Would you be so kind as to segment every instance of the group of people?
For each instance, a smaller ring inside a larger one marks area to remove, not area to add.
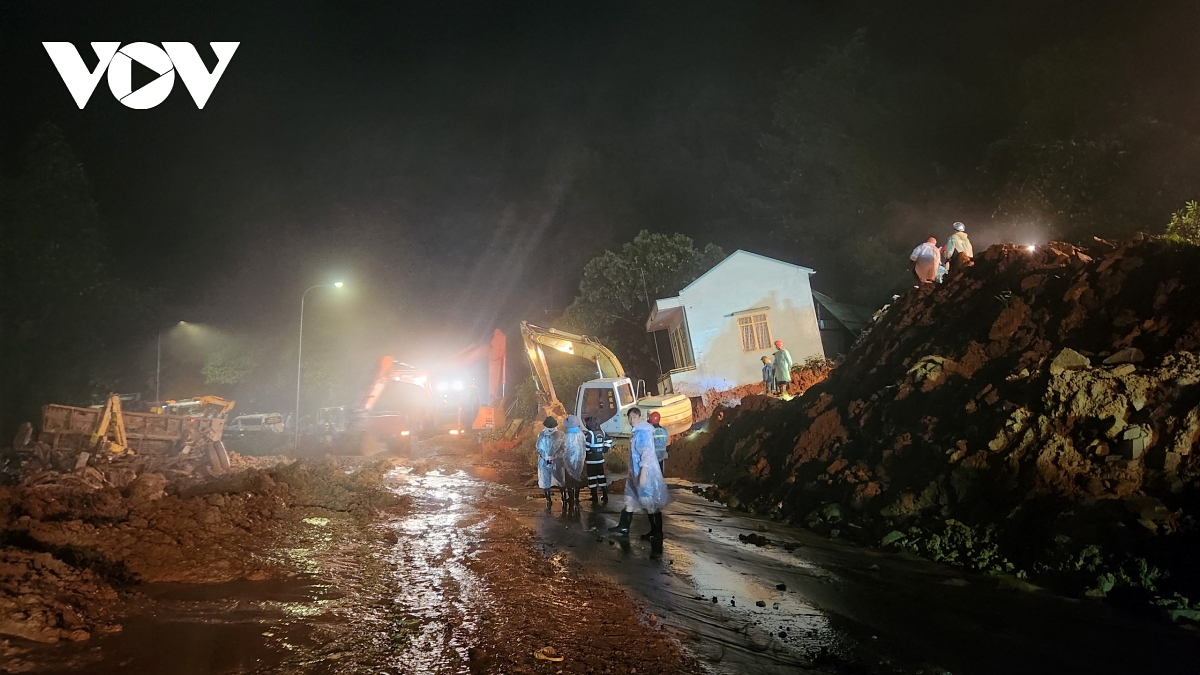
[[[925,242],[917,246],[909,257],[915,263],[914,272],[920,284],[941,283],[949,268],[950,262],[957,253],[962,253],[968,258],[973,258],[973,248],[963,222],[954,222],[953,231],[944,247],[938,248],[936,237],[931,237]]]
[[[769,395],[779,395],[786,394],[787,388],[791,381],[792,358],[789,351],[785,348],[782,340],[775,340],[774,345],[777,349],[772,356],[763,356],[761,360],[763,364],[762,375],[765,391]]]
[[[579,416],[567,415],[561,431],[557,419],[551,416],[544,419],[543,428],[536,441],[538,460],[538,485],[542,489],[548,510],[552,507],[554,488],[560,489],[564,513],[579,509],[581,489],[586,484],[590,490],[592,503],[608,504],[608,484],[605,469],[605,455],[613,448],[613,439],[603,431],[598,420],[590,416],[582,427]],[[634,513],[643,510],[648,514],[650,529],[642,538],[661,542],[663,521],[661,510],[670,501],[663,474],[667,457],[668,431],[660,425],[661,417],[654,411],[644,421],[642,411],[635,406],[626,413],[632,429],[630,447],[629,474],[625,482],[624,505],[619,523],[609,530],[623,536],[628,535]]]

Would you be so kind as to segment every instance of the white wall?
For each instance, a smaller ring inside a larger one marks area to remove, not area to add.
[[[765,306],[772,340],[782,339],[796,364],[811,356],[822,356],[823,352],[808,272],[789,265],[742,252],[736,252],[680,294],[686,314],[697,369],[672,375],[672,385],[675,392],[698,397],[711,389],[718,391],[761,381],[762,355],[771,356],[775,347],[752,352],[743,352],[737,317],[729,314]]]

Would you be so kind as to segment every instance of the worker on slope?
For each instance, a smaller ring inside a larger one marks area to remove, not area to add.
[[[634,512],[642,510],[647,511],[651,529],[642,537],[660,543],[663,537],[662,528],[663,521],[661,511],[670,500],[666,485],[657,462],[653,439],[653,427],[642,419],[641,409],[634,407],[629,410],[628,417],[632,429],[629,469],[625,490],[625,504],[619,524],[609,529],[623,536],[628,535]]]
[[[935,237],[929,237],[927,241],[916,247],[910,255],[910,260],[915,262],[914,273],[921,284],[933,283],[937,280],[938,270],[941,263],[940,254]]]
[[[601,491],[600,503],[604,505],[608,504],[608,487],[606,475],[606,453],[613,448],[613,440],[601,429],[599,420],[594,417],[588,417],[585,424],[586,430],[584,434],[586,449],[586,469],[592,504],[597,502],[597,491]]]
[[[551,416],[544,419],[544,427],[536,441],[536,449],[538,456],[538,485],[543,491],[548,511],[551,507],[551,489],[562,484],[555,481],[555,456],[562,454],[564,440],[563,433],[557,429],[558,421]]]
[[[955,222],[953,226],[954,232],[948,239],[943,252],[941,265],[939,269],[938,282],[942,282],[942,277],[949,271],[950,263],[956,253],[962,252],[967,258],[973,258],[973,247],[965,230],[965,225],[961,222]]]
[[[774,376],[777,388],[777,393],[785,395],[791,382],[791,371],[793,363],[789,350],[785,349],[783,341],[777,339],[774,343],[776,350],[773,355],[773,362]]]
[[[669,432],[660,424],[661,416],[659,412],[653,411],[648,415],[648,420],[653,428],[653,439],[656,455],[660,467],[660,471],[665,477],[665,460],[668,455]]]
[[[572,509],[578,509],[580,492],[585,480],[585,440],[581,422],[577,415],[568,415],[565,422],[566,430],[564,437],[565,505]]]
[[[760,359],[764,365],[762,367],[762,377],[764,385],[764,393],[768,395],[774,394],[776,390],[776,385],[774,375],[774,367],[770,356],[764,356]]]

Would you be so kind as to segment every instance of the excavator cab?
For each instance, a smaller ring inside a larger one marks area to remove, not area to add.
[[[582,420],[594,416],[600,423],[602,429],[610,435],[629,435],[630,428],[625,414],[627,410],[637,404],[629,378],[603,378],[586,382],[579,388],[576,408]]]

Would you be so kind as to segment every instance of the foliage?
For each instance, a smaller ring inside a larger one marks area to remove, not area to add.
[[[206,384],[219,384],[232,385],[244,382],[253,374],[258,364],[256,358],[243,347],[239,345],[226,345],[208,356],[202,368]]]
[[[153,361],[138,360],[139,351],[154,335],[153,320],[158,301],[156,295],[131,288],[116,277],[99,233],[100,218],[86,173],[59,129],[49,124],[43,125],[25,149],[25,165],[18,174],[0,179],[0,302],[0,350],[4,371],[0,379],[0,432],[8,435],[19,422],[36,420],[38,408],[48,402],[89,405],[110,391],[135,391],[143,388],[152,376]]]
[[[1173,213],[1166,230],[1166,238],[1177,242],[1195,245],[1200,245],[1200,204],[1195,201],[1188,201],[1183,209]]]
[[[599,377],[593,366],[572,363],[568,365],[551,365],[550,370],[553,385],[560,400],[569,414],[575,412],[577,390],[582,383]],[[535,415],[538,409],[538,399],[532,375],[520,381],[514,389],[510,404],[513,409],[513,415],[530,418]]]
[[[588,262],[584,268],[578,294],[563,316],[560,327],[594,336],[621,357],[627,371],[647,380],[656,379],[657,367],[653,343],[645,328],[650,303],[659,298],[672,296],[723,259],[726,255],[720,248],[710,244],[701,249],[696,248],[692,239],[680,234],[667,235],[644,230],[618,251],[607,251]]]

